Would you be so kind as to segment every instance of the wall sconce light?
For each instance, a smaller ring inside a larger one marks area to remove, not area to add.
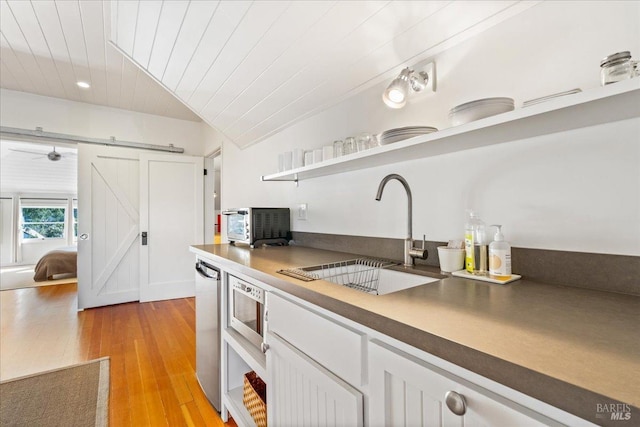
[[[416,71],[409,68],[404,68],[401,72],[389,85],[383,93],[382,97],[384,102],[388,107],[396,109],[404,107],[411,92],[419,92],[427,90],[435,91],[435,70],[434,63],[432,62],[427,65],[423,71]]]

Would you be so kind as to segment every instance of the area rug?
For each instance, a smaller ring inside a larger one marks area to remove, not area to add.
[[[38,282],[33,281],[35,265],[25,265],[19,266],[3,267],[0,271],[0,290],[9,290],[33,287],[72,283],[77,283],[77,278],[63,275],[54,276],[56,280],[50,280]]]
[[[105,357],[80,364],[0,382],[0,426],[37,426],[41,427],[62,426],[108,426],[109,366],[109,358]]]

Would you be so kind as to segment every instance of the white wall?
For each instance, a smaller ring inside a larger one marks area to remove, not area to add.
[[[12,198],[3,198],[0,199],[0,265],[10,264],[14,258],[13,253],[13,202]]]
[[[46,131],[89,137],[107,139],[113,136],[120,140],[162,145],[172,144],[185,149],[185,154],[194,155],[205,155],[205,149],[210,151],[215,147],[220,145],[216,132],[203,122],[195,122],[141,113],[109,107],[100,106],[2,89],[0,93],[0,122],[2,126],[29,129],[41,127]]]
[[[26,265],[33,264],[37,264],[41,257],[50,251],[73,245],[68,245],[66,239],[60,238],[62,239],[56,239],[36,241],[24,242],[20,244],[20,257],[17,264],[22,264]]]
[[[202,122],[204,144],[203,153],[205,156],[209,156],[218,150],[222,147],[223,139],[223,135],[213,128],[208,125],[204,122]]]
[[[398,183],[389,183],[380,202],[373,200],[378,184],[387,173],[400,173],[411,183],[414,199],[414,237],[419,238],[424,233],[429,241],[462,238],[466,207],[474,207],[488,224],[501,223],[506,236],[515,246],[587,252],[640,255],[640,118],[451,154],[303,181],[297,189],[292,183],[261,183],[258,177],[277,171],[277,154],[299,146],[309,150],[363,131],[379,132],[389,128],[408,125],[432,125],[441,129],[447,127],[447,110],[463,102],[486,97],[507,96],[514,98],[518,107],[525,100],[579,87],[586,90],[599,86],[599,61],[607,55],[629,49],[635,58],[640,57],[640,2],[564,2],[554,1],[542,3],[436,57],[438,80],[438,93],[413,98],[403,110],[388,110],[381,101],[382,85],[370,89],[338,105],[293,126],[263,142],[242,151],[227,141],[223,146],[222,187],[222,209],[237,206],[287,206],[293,209],[299,203],[309,203],[308,221],[293,221],[293,229],[299,231],[402,238],[406,227],[406,196]]]

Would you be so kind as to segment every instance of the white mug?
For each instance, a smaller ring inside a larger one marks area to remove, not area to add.
[[[335,158],[334,157],[334,149],[333,145],[325,145],[327,146],[323,146],[322,152],[323,156],[323,160],[327,160]]]
[[[313,151],[313,161],[314,163],[318,163],[323,161],[323,150],[322,148],[318,148]]]
[[[304,166],[304,150],[299,148],[295,148],[293,151],[293,158],[292,165],[294,169],[299,168]]]
[[[282,153],[278,155],[278,172],[282,172],[285,170],[284,167],[284,153],[283,155]]]
[[[290,151],[284,153],[284,170],[291,170],[292,168],[293,157],[293,153]]]
[[[450,248],[445,246],[437,246],[439,260],[440,264],[440,268],[442,272],[449,273],[456,271],[462,270],[464,267],[465,249]]]
[[[304,155],[304,165],[307,166],[312,165],[314,162],[314,158],[313,151],[306,151]]]

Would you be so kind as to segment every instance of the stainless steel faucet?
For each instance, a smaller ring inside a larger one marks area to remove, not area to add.
[[[376,201],[380,201],[386,184],[392,179],[396,179],[402,184],[406,191],[408,200],[407,221],[407,236],[404,243],[404,266],[414,266],[414,258],[427,259],[428,253],[425,247],[425,237],[423,236],[422,248],[413,248],[412,231],[412,194],[408,182],[401,176],[397,174],[389,174],[383,178],[379,185],[376,197]]]

